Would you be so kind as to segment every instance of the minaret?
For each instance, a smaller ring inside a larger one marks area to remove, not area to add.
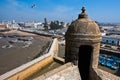
[[[48,29],[48,23],[46,18],[44,18],[44,25],[45,29]]]

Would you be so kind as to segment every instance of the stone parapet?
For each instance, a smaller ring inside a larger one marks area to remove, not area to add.
[[[96,80],[120,80],[120,77],[117,76],[110,73],[97,68],[94,68],[94,70],[96,74],[95,76],[100,78]]]
[[[74,65],[71,63],[66,63],[65,65],[61,66],[60,67],[53,70],[40,76],[39,77],[34,79],[35,80],[81,80],[81,78],[79,72],[78,67]]]

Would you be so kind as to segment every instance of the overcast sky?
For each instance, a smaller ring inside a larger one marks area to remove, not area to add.
[[[73,20],[77,19],[79,13],[81,13],[81,7],[84,6],[86,7],[86,12],[89,16],[90,19],[101,22],[107,22],[120,23],[120,0],[0,0],[0,20],[8,20],[25,21],[43,21],[46,17],[48,21],[55,20],[57,20],[67,22],[71,22],[73,18]],[[36,5],[32,8],[31,7],[32,5]]]

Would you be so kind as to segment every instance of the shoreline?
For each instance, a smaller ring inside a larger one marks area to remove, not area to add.
[[[5,73],[6,72],[11,70],[26,63],[30,61],[41,52],[42,48],[42,47],[46,46],[49,41],[51,41],[51,38],[38,35],[37,35],[30,33],[23,32],[19,31],[11,31],[13,32],[8,32],[4,34],[7,35],[15,35],[24,36],[28,37],[27,36],[35,38],[31,41],[32,43],[33,44],[29,45],[29,47],[22,48],[20,47],[24,45],[22,44],[15,43],[12,45],[17,45],[17,47],[7,48],[2,48],[1,46],[6,45],[4,44],[8,44],[8,41],[11,39],[15,39],[13,38],[6,38],[2,40],[3,39],[0,39],[0,75]]]

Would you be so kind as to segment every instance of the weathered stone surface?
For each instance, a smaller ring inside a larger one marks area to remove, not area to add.
[[[74,61],[76,58],[76,60],[80,59],[78,58],[79,56],[77,55],[82,53],[79,53],[79,50],[80,46],[85,45],[91,46],[93,48],[91,56],[91,64],[96,66],[93,67],[97,67],[98,61],[99,51],[100,47],[101,35],[99,28],[99,26],[93,21],[89,19],[88,20],[88,16],[85,12],[85,8],[83,6],[82,11],[83,12],[79,15],[78,19],[72,22],[67,31],[65,37],[66,41],[66,45],[65,49],[66,47],[65,51],[66,49],[65,54],[65,62],[76,62]],[[79,61],[75,61],[77,62]],[[86,55],[87,57],[87,54]]]
[[[33,80],[81,80],[81,78],[79,72],[78,67],[70,63],[68,63],[60,67],[45,74],[44,74],[41,76]]]
[[[94,70],[97,74],[99,76],[100,80],[120,80],[120,77],[119,77],[108,72],[104,71],[100,69],[96,69],[98,68],[94,69]]]
[[[68,63],[66,62],[71,62],[79,67],[79,70],[81,74],[81,78],[84,80],[89,80],[89,78],[91,75],[90,70],[93,68],[97,68],[98,64],[98,59],[100,47],[101,35],[99,28],[99,26],[93,21],[89,19],[87,14],[85,12],[85,7],[82,8],[82,12],[79,16],[78,19],[72,22],[67,31],[65,37],[66,41],[65,52],[65,62]],[[94,79],[97,80],[97,79],[98,78]]]
[[[66,68],[66,69],[59,72],[50,77],[45,79],[46,80],[81,80],[80,77],[79,71],[77,66],[75,66],[71,67],[73,66]]]

